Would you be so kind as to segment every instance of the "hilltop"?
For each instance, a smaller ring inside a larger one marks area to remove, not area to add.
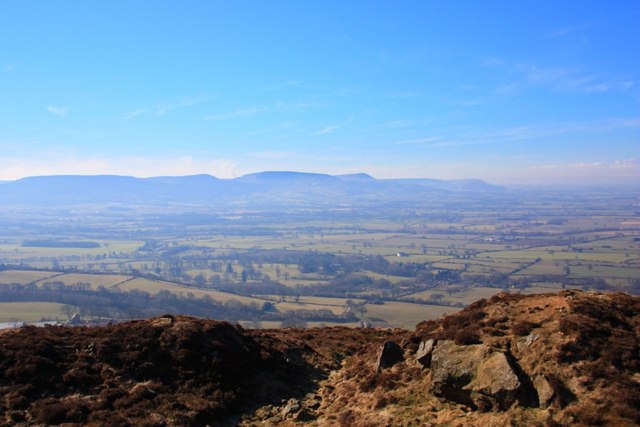
[[[220,179],[206,174],[186,176],[139,178],[128,176],[104,175],[66,175],[26,177],[18,180],[2,182],[0,186],[0,204],[21,206],[73,206],[89,204],[116,204],[161,206],[167,204],[225,207],[231,204],[237,206],[261,206],[306,203],[323,206],[339,203],[367,202],[384,200],[391,201],[417,200],[428,195],[440,195],[446,192],[469,194],[478,192],[487,193],[501,192],[502,188],[477,180],[456,180],[450,181],[430,179],[404,180],[378,180],[366,174],[334,175],[300,172],[271,171],[250,174],[231,179]]]
[[[565,291],[555,294],[530,295],[504,294],[476,302],[457,314],[419,324],[414,330],[327,328],[310,329],[246,330],[231,324],[182,316],[168,316],[95,328],[29,327],[0,334],[0,403],[1,425],[66,424],[111,425],[353,425],[357,426],[436,425],[592,425],[634,425],[640,422],[640,299],[620,293],[611,294]]]

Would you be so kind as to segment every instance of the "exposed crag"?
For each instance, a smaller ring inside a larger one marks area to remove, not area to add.
[[[246,330],[226,323],[179,316],[169,316],[102,327],[29,327],[0,334],[0,425],[219,425],[342,425],[346,426],[495,425],[635,425],[640,423],[640,299],[623,294],[603,294],[566,291],[561,293],[529,296],[505,294],[477,302],[456,315],[419,324],[415,331],[335,328],[300,330]]]

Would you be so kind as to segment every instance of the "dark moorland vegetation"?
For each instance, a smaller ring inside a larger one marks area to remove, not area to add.
[[[0,333],[0,425],[30,424],[147,425],[303,425],[392,425],[463,422],[477,425],[510,421],[532,425],[630,425],[640,422],[640,397],[636,378],[640,370],[640,299],[623,294],[600,294],[566,291],[560,293],[527,296],[503,294],[473,304],[459,313],[440,320],[421,323],[415,331],[342,328],[246,330],[228,323],[170,315],[100,327],[25,327]],[[484,371],[478,367],[476,377],[460,377],[450,391],[439,391],[435,378],[442,375],[436,360],[445,349],[455,350],[449,356],[468,364],[505,355],[507,365],[495,365]],[[401,358],[376,370],[376,360],[383,342],[395,342]],[[418,355],[426,340],[436,340],[431,362]],[[501,378],[513,375],[517,387],[512,389]],[[482,388],[483,374],[492,385],[491,390]],[[466,388],[476,390],[469,400]],[[473,341],[460,337],[474,335]]]

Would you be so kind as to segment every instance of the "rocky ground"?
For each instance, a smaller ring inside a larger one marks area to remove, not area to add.
[[[420,323],[415,331],[335,328],[300,330],[247,330],[225,323],[179,316],[169,316],[102,327],[28,327],[0,334],[0,425],[44,425],[227,426],[316,425],[320,426],[527,425],[640,425],[640,298],[625,295],[566,291],[556,294],[528,296],[505,294],[475,303],[459,313],[440,320]]]

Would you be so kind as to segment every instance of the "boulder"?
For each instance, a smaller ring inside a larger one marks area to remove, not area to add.
[[[475,407],[475,405],[471,397],[471,390],[464,388],[474,379],[479,364],[486,354],[488,350],[484,345],[458,345],[448,339],[444,341],[439,341],[432,353],[431,364],[432,381],[431,385],[435,395],[460,403]]]
[[[429,340],[421,342],[415,357],[418,362],[424,367],[429,368],[431,365],[432,354],[436,343],[434,339],[429,339]]]
[[[404,356],[402,348],[399,345],[392,341],[386,341],[382,346],[379,354],[376,366],[376,372],[381,372],[383,369],[391,367],[397,363],[404,360]]]
[[[286,417],[292,416],[298,412],[302,409],[302,407],[300,403],[297,399],[293,398],[290,398],[284,408],[282,409],[281,414],[283,418],[288,418]]]
[[[554,389],[544,375],[538,375],[533,378],[533,385],[537,393],[538,399],[539,404],[541,408],[545,408],[549,406],[555,396]]]
[[[465,387],[472,391],[471,398],[479,409],[485,408],[489,409],[487,403],[492,407],[502,410],[504,410],[511,406],[517,399],[522,385],[504,353],[500,352],[493,352],[485,357],[479,365],[474,380]]]
[[[432,353],[431,367],[432,375],[432,386],[434,394],[459,403],[483,410],[495,409],[504,410],[510,407],[518,398],[521,392],[522,385],[506,354],[483,345],[458,345],[451,341],[440,341],[435,347]]]

